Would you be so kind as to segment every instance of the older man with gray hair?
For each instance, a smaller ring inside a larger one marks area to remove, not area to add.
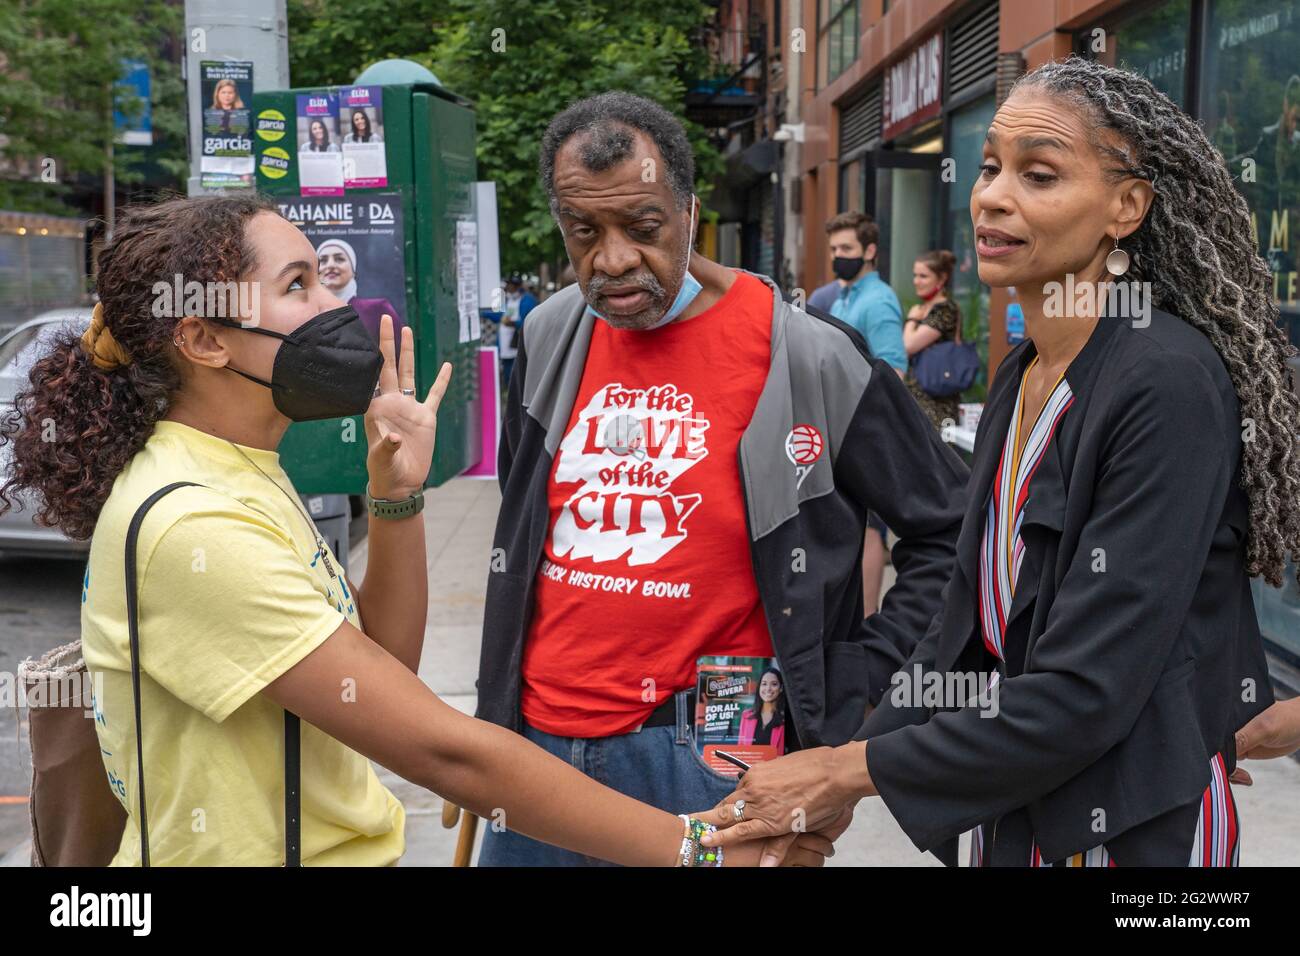
[[[613,788],[674,813],[712,807],[733,790],[736,780],[706,764],[694,743],[696,664],[703,655],[777,659],[784,698],[784,750],[848,741],[938,612],[964,507],[965,465],[939,441],[895,373],[868,357],[861,336],[839,321],[818,319],[787,304],[771,279],[713,262],[693,250],[701,218],[692,152],[681,122],[655,102],[612,91],[577,102],[551,120],[541,144],[540,175],[578,281],[540,304],[528,317],[511,380],[500,455],[503,499],[495,536],[480,666],[478,716],[509,727]],[[901,538],[893,554],[899,578],[880,611],[864,618],[859,564],[868,510],[878,511]],[[484,838],[482,865],[582,865],[593,861],[493,826]]]

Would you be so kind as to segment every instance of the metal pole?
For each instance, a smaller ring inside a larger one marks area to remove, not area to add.
[[[115,180],[114,157],[114,140],[116,132],[111,124],[105,150],[106,158],[104,170],[105,240],[111,240],[113,234],[115,221]]]

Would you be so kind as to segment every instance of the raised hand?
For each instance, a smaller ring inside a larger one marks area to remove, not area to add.
[[[453,367],[445,362],[425,399],[421,402],[415,394],[415,357],[412,330],[408,327],[403,327],[400,365],[395,361],[393,323],[389,315],[381,317],[379,345],[383,360],[378,389],[364,417],[368,445],[367,468],[370,484],[370,493],[373,497],[397,500],[409,497],[422,487],[430,469],[434,450],[438,408],[447,388]]]

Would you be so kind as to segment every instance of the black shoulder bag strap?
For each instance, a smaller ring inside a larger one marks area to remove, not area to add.
[[[137,545],[140,528],[147,512],[162,497],[182,487],[204,487],[197,483],[181,481],[170,484],[154,492],[137,508],[127,531],[125,549],[126,600],[128,621],[137,751],[137,771],[139,795],[139,822],[142,867],[150,867],[143,750],[141,727],[141,697],[137,579]],[[300,828],[300,722],[298,717],[285,710],[285,866],[296,867],[301,865]]]

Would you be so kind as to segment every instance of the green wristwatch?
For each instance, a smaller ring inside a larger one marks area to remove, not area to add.
[[[407,498],[399,500],[379,499],[372,497],[367,486],[365,498],[369,514],[377,518],[394,520],[407,518],[418,514],[423,510],[424,504],[423,489],[418,490],[415,494]]]

